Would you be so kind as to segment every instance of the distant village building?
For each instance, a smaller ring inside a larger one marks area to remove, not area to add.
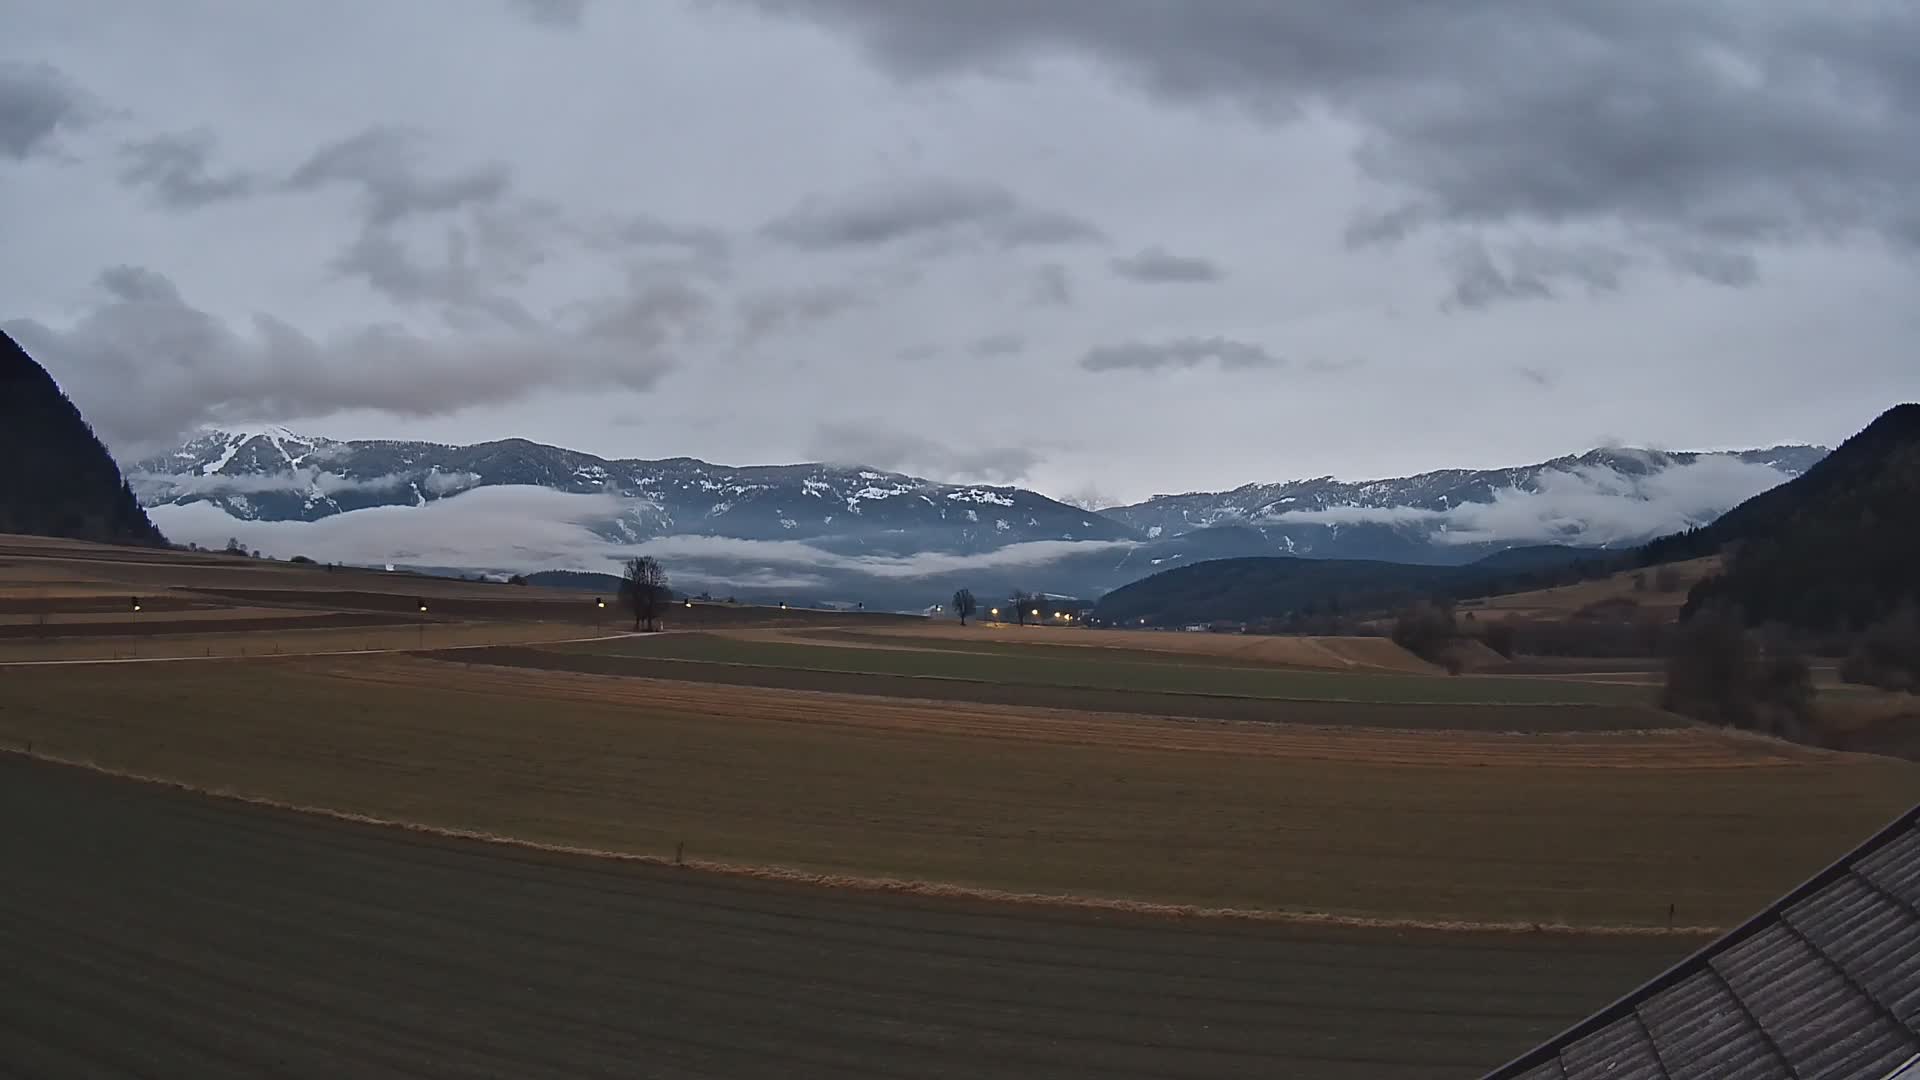
[[[1760,1080],[1920,1080],[1920,810],[1918,805],[1858,848],[1741,926],[1562,1035],[1488,1075],[1487,1080],[1660,1080],[1693,1077],[1751,1078]]]

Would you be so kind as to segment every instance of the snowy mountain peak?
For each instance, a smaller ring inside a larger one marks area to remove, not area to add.
[[[952,484],[864,467],[818,464],[733,467],[683,457],[662,460],[608,459],[517,438],[464,446],[400,440],[335,441],[268,428],[203,432],[175,451],[140,462],[131,479],[146,506],[211,504],[240,520],[309,521],[377,506],[423,505],[476,487],[524,486],[617,499],[595,530],[626,543],[676,533],[748,539],[801,540],[855,551],[988,550],[1030,540],[1133,539],[1132,529],[1022,488]]]

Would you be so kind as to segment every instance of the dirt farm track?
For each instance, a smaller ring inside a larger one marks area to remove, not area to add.
[[[1189,923],[1109,913],[1046,911],[811,889],[467,841],[273,810],[0,753],[0,862],[0,923],[11,985],[34,987],[0,1008],[0,1076],[991,1077],[1471,1077],[1661,967],[1690,944],[1656,937],[1605,941],[1550,934],[1369,934],[1280,924]]]

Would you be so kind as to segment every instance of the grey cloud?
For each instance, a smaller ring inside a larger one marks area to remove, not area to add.
[[[1115,257],[1109,264],[1116,275],[1141,283],[1202,283],[1220,280],[1226,275],[1216,263],[1204,258],[1175,255],[1157,247],[1150,247],[1130,256]]]
[[[877,419],[863,421],[829,422],[818,426],[806,452],[822,461],[892,470],[941,480],[1007,483],[1022,479],[1041,460],[1035,452],[1021,447],[952,446],[921,434],[896,429]]]
[[[1358,11],[1346,2],[1189,4],[1178,0],[1059,0],[1047,3],[950,4],[942,0],[737,0],[773,15],[808,18],[848,33],[901,79],[1019,70],[1020,61],[1057,53],[1103,61],[1154,98],[1175,103],[1232,102],[1271,122],[1325,110],[1359,127],[1358,167],[1403,194],[1356,224],[1352,240],[1377,241],[1438,224],[1631,227],[1723,248],[1871,236],[1910,249],[1920,243],[1920,139],[1913,138],[1912,117],[1920,114],[1920,6],[1884,3],[1771,5],[1624,0],[1598,5],[1479,0],[1443,5],[1397,0]],[[1722,263],[1675,260],[1675,268],[1738,282]]]
[[[1668,264],[1679,272],[1730,287],[1746,286],[1758,278],[1757,262],[1752,255],[1713,248],[1678,246],[1669,248],[1664,254]]]
[[[564,28],[576,27],[581,24],[588,0],[508,0],[510,7],[525,18],[542,25]]]
[[[1097,241],[1103,236],[1097,227],[1075,215],[1032,207],[1003,187],[991,183],[932,178],[922,178],[865,185],[833,197],[813,196],[764,226],[763,234],[795,248],[819,251],[877,246],[913,237],[936,236],[973,239],[1001,247],[1042,246]]]
[[[48,151],[56,134],[63,130],[75,130],[88,126],[94,114],[84,93],[56,68],[44,63],[2,63],[0,67],[0,156],[21,160]]]
[[[526,330],[537,321],[522,305],[495,288],[496,272],[489,271],[472,251],[474,245],[469,233],[456,225],[446,231],[444,260],[434,265],[415,258],[390,230],[370,226],[333,262],[336,271],[361,278],[382,294],[402,305],[431,304],[457,317],[460,312],[481,313],[509,326]]]
[[[127,144],[120,149],[123,166],[119,179],[129,186],[148,188],[155,202],[169,209],[190,210],[214,203],[253,195],[262,188],[259,176],[239,170],[217,175],[208,168],[215,141],[210,131],[198,130],[160,135]]]
[[[425,140],[418,131],[389,127],[375,127],[317,149],[285,182],[290,190],[307,191],[338,184],[359,188],[368,224],[388,225],[414,215],[446,211],[466,205],[492,203],[506,194],[511,185],[510,171],[502,164],[489,164],[438,177],[425,177],[419,167]]]
[[[1017,334],[1001,333],[985,336],[975,340],[968,346],[968,351],[975,356],[984,357],[1012,355],[1023,352],[1026,346],[1025,340]]]
[[[586,239],[589,246],[604,250],[662,248],[678,248],[709,258],[723,258],[729,252],[730,240],[723,230],[709,227],[671,224],[642,214],[609,221],[587,232]]]
[[[1554,246],[1532,243],[1512,246],[1503,253],[1505,265],[1500,265],[1486,245],[1469,241],[1454,249],[1454,282],[1450,302],[1459,307],[1482,308],[1501,301],[1550,298],[1557,295],[1556,283],[1574,281],[1593,292],[1615,291],[1620,287],[1622,275],[1637,260],[1621,251],[1599,246]]]
[[[452,333],[428,340],[394,324],[364,326],[318,340],[271,316],[256,315],[247,333],[190,304],[168,278],[151,270],[122,266],[100,275],[101,301],[64,330],[27,319],[4,327],[53,373],[107,440],[119,446],[154,447],[202,424],[272,417],[318,416],[349,409],[369,409],[410,416],[444,415],[473,405],[506,403],[545,387],[613,385],[646,390],[671,366],[673,347],[699,334],[707,304],[702,294],[670,286],[637,287],[586,306],[568,322]]]
[[[1223,370],[1276,367],[1284,362],[1259,345],[1219,337],[1176,339],[1160,343],[1129,343],[1094,347],[1084,354],[1078,365],[1084,369],[1095,372],[1126,370],[1151,371],[1171,368],[1190,369],[1211,361]]]
[[[1035,270],[1033,283],[1029,296],[1029,304],[1039,307],[1069,307],[1073,305],[1074,297],[1070,273],[1065,266],[1058,264],[1046,264]]]
[[[830,318],[858,304],[860,296],[850,288],[834,285],[816,285],[789,289],[766,290],[749,294],[738,302],[742,338],[748,343],[756,342],[777,332]]]

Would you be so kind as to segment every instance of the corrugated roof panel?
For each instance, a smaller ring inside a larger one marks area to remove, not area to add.
[[[1654,1052],[1648,1035],[1636,1021],[1628,1020],[1602,1029],[1591,1036],[1569,1045],[1561,1054],[1561,1064],[1570,1080],[1665,1080],[1666,1074]]]
[[[1493,1080],[1748,1080],[1920,1080],[1920,1065],[1892,1076],[1920,1052],[1920,806],[1916,808],[1753,919],[1548,1044],[1490,1075]]]

